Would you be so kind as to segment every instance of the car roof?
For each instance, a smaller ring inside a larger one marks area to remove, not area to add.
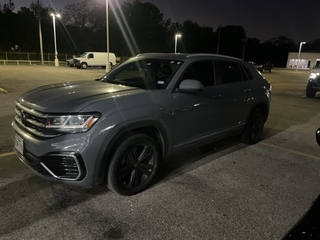
[[[218,59],[222,59],[227,60],[225,59],[233,60],[242,61],[241,59],[228,56],[215,54],[203,53],[177,53],[179,54],[171,53],[143,53],[137,55],[136,58],[158,58],[165,59],[169,58],[170,59],[184,61],[188,59],[194,59],[192,60],[203,59],[213,59],[211,58]]]

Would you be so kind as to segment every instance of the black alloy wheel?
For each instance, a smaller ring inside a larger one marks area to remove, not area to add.
[[[148,134],[137,134],[136,135],[130,136],[119,144],[114,153],[109,166],[107,174],[107,185],[109,189],[121,195],[132,195],[140,192],[146,188],[156,174],[160,157],[158,145]]]
[[[241,136],[241,142],[249,144],[253,144],[257,143],[260,139],[262,135],[263,130],[265,121],[262,111],[259,109],[255,109],[250,116],[247,122],[243,132]]]

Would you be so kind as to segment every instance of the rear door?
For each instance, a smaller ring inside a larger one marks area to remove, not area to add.
[[[224,61],[220,61],[215,61],[214,64],[215,74],[217,83],[217,87],[221,95],[221,103],[225,110],[223,116],[222,115],[225,130],[231,130],[240,126],[244,124],[251,108],[252,102],[254,101],[253,94],[254,89],[252,89],[253,84],[252,83],[253,77],[251,74],[251,81],[249,76],[246,76],[250,73],[246,71],[240,62]]]

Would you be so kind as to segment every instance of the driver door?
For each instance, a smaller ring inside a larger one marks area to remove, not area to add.
[[[172,95],[172,102],[173,106],[172,113],[172,139],[175,150],[189,145],[192,145],[199,141],[200,142],[208,138],[212,138],[215,134],[221,130],[223,123],[221,116],[223,113],[223,106],[221,106],[221,96],[218,88],[215,87],[215,83],[213,67],[213,62],[209,60],[193,63],[187,68],[179,82],[185,79],[192,79],[200,81],[204,85],[204,89],[201,91],[193,93],[174,92]]]

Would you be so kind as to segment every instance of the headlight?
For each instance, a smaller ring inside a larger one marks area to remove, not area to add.
[[[311,73],[309,77],[310,79],[314,79],[320,75],[319,72],[315,72],[317,73]]]
[[[72,133],[76,133],[88,131],[95,123],[100,117],[100,114],[80,114],[76,115],[48,115],[46,120],[45,127],[45,128],[52,129],[56,130],[56,131]]]

